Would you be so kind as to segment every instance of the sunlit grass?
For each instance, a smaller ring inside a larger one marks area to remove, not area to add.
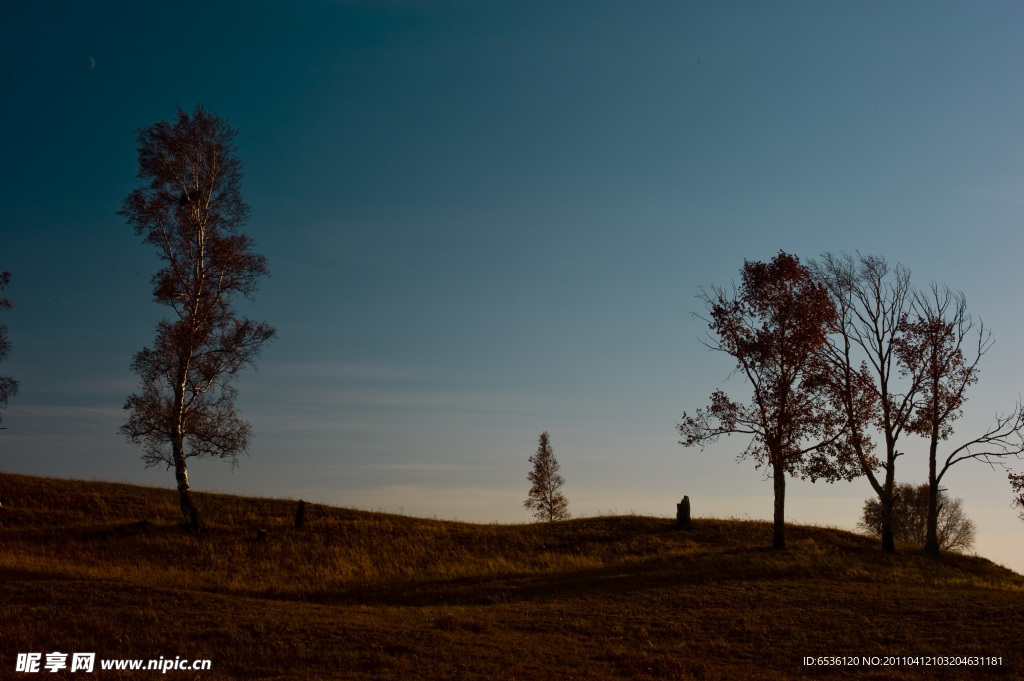
[[[788,550],[771,551],[771,523],[754,520],[695,518],[693,531],[676,531],[670,519],[639,516],[594,517],[549,524],[469,524],[307,504],[305,527],[294,527],[295,501],[198,494],[196,499],[210,527],[202,537],[183,532],[175,491],[109,483],[59,480],[0,474],[0,577],[0,620],[5,652],[91,646],[108,656],[149,657],[180,654],[211,658],[221,672],[201,678],[508,678],[791,678],[805,673],[798,661],[805,655],[921,654],[1002,655],[1009,666],[1021,664],[1020,635],[1024,628],[1024,578],[979,557],[950,554],[937,561],[906,545],[894,556],[881,553],[877,540],[828,527],[788,527]],[[978,671],[862,670],[832,671],[867,678],[977,678]]]

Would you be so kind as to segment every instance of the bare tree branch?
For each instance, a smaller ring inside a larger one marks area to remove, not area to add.
[[[919,385],[913,373],[900,392],[896,390],[900,367],[895,364],[894,346],[901,334],[900,326],[911,304],[910,272],[900,264],[893,268],[881,256],[826,253],[810,266],[816,279],[826,286],[838,311],[838,320],[822,353],[831,399],[843,415],[849,437],[845,443],[878,497],[885,517],[890,516],[893,509],[896,461],[902,455],[897,446],[912,411]],[[895,547],[891,522],[883,518],[881,537],[884,551],[893,552]],[[873,454],[876,445],[872,432],[879,433],[878,445],[883,448],[879,457]]]
[[[999,465],[1005,467],[1004,459],[1012,456],[1019,458],[1024,452],[1024,405],[1019,396],[1014,408],[1009,414],[995,416],[995,425],[978,437],[957,447],[946,458],[942,467],[936,475],[939,481],[952,465],[970,459],[977,459],[992,466]]]

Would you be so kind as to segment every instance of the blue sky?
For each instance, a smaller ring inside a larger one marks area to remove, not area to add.
[[[201,103],[236,127],[252,236],[273,272],[242,312],[275,325],[280,335],[239,383],[239,408],[255,430],[249,453],[234,472],[220,460],[191,463],[194,488],[285,497],[473,521],[524,521],[527,464],[541,431],[549,430],[576,515],[631,511],[668,516],[686,493],[697,515],[770,518],[772,486],[750,462],[734,462],[746,443],[736,437],[700,452],[678,446],[675,422],[721,386],[737,398],[750,393],[727,359],[702,347],[697,287],[736,280],[744,260],[768,260],[781,249],[808,260],[826,251],[878,253],[910,267],[919,286],[937,281],[962,290],[996,338],[959,429],[965,434],[986,427],[995,412],[1009,409],[1022,389],[1019,255],[1024,201],[1024,7],[1014,2],[790,3],[481,2],[176,3],[7,3],[0,11],[0,159],[0,270],[11,270],[13,310],[3,314],[15,350],[0,370],[22,380],[0,433],[0,470],[171,486],[170,471],[143,468],[138,452],[118,435],[124,399],[137,385],[128,365],[166,311],[152,302],[149,281],[158,260],[115,212],[136,182],[135,131]],[[978,552],[1024,571],[1024,526],[1014,515],[1004,474],[965,462],[946,479],[979,525]],[[871,489],[864,479],[847,484],[791,484],[788,518],[852,527]],[[897,478],[917,482],[926,479],[925,442],[909,441]]]

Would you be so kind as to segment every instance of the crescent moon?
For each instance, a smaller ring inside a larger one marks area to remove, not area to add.
[[[94,58],[90,57],[89,57],[91,65],[90,70],[94,69],[95,65],[95,61]]]

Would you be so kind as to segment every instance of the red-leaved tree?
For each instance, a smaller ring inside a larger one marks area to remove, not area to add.
[[[980,322],[977,327],[968,312],[964,294],[932,284],[930,294],[918,293],[914,298],[914,317],[905,319],[901,325],[902,336],[895,343],[896,354],[905,372],[915,371],[919,374],[920,392],[907,428],[929,440],[929,474],[925,552],[937,556],[941,547],[938,530],[938,520],[941,509],[940,482],[952,466],[969,458],[992,464],[999,459],[1024,453],[1024,410],[1019,400],[1011,414],[997,416],[995,425],[979,436],[951,450],[942,461],[938,461],[939,442],[948,440],[954,431],[953,422],[961,416],[968,388],[978,382],[980,359],[992,345],[991,335]]]
[[[689,416],[684,412],[678,427],[682,446],[701,446],[716,441],[721,435],[746,434],[753,437],[741,457],[751,456],[770,469],[774,490],[774,549],[785,547],[784,509],[786,475],[831,481],[851,478],[859,471],[844,443],[844,419],[831,407],[819,355],[836,320],[836,309],[826,288],[812,276],[811,271],[794,256],[781,252],[769,263],[744,261],[740,290],[729,293],[718,287],[700,293],[710,317],[704,318],[713,334],[704,342],[709,348],[727,353],[736,361],[736,371],[743,374],[754,390],[749,404],[734,402],[721,389],[712,393],[710,406]]]

